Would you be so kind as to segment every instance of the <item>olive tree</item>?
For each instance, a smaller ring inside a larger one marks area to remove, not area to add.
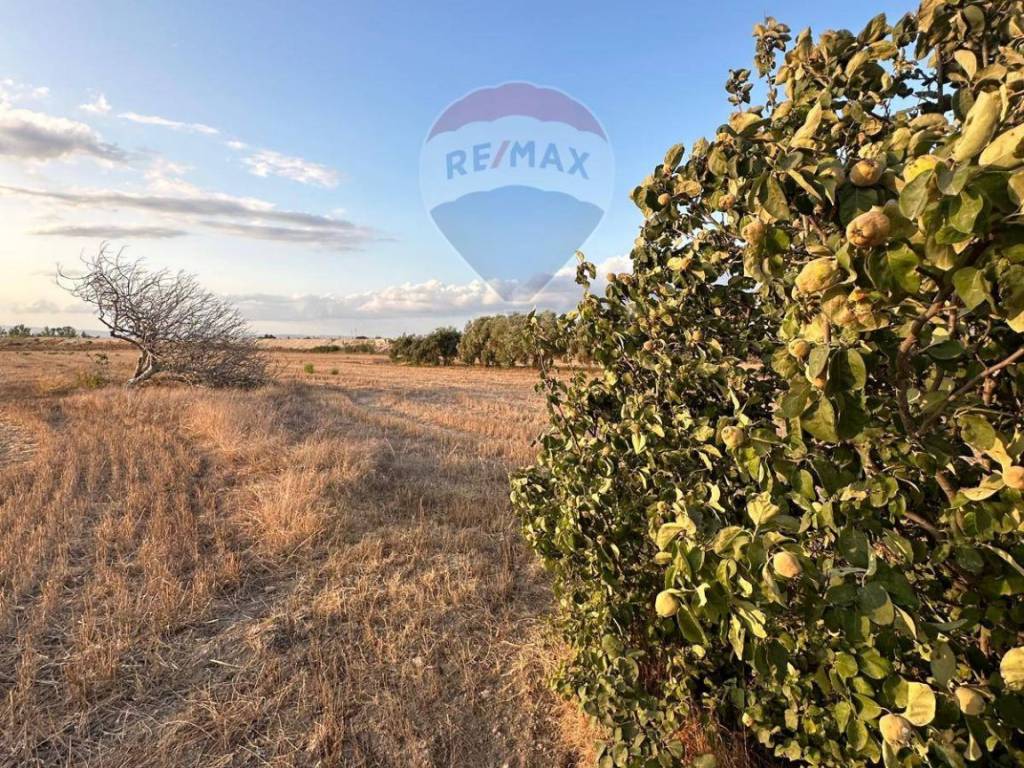
[[[1020,765],[1024,760],[1024,60],[1024,10],[1009,0],[929,0],[894,24],[879,15],[859,32],[796,33],[771,18],[755,27],[755,67],[731,72],[726,88],[735,110],[710,140],[698,140],[686,161],[677,145],[632,194],[646,220],[632,252],[632,273],[611,276],[603,296],[588,294],[561,326],[580,335],[600,371],[545,375],[551,421],[536,464],[513,479],[512,496],[532,544],[555,575],[561,629],[572,651],[556,679],[607,730],[602,766],[676,765],[683,757],[679,729],[693,701],[737,725],[777,757],[820,766]],[[583,261],[578,280],[588,286],[595,269]]]
[[[218,387],[249,387],[261,385],[266,380],[266,363],[245,320],[230,304],[203,288],[192,274],[148,269],[141,260],[126,258],[122,250],[115,252],[103,245],[95,255],[82,258],[82,270],[69,274],[58,268],[58,283],[74,296],[95,308],[98,320],[109,330],[111,337],[127,342],[138,350],[139,355],[134,372],[125,385],[138,386],[161,373],[190,383]]]

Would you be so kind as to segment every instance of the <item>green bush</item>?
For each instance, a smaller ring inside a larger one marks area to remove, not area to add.
[[[771,753],[800,763],[827,766],[1020,765],[1024,760],[1024,357],[1024,22],[1020,3],[925,0],[920,11],[890,25],[879,15],[861,32],[798,33],[770,19],[755,27],[757,91],[749,69],[734,70],[725,88],[737,109],[711,140],[699,140],[685,163],[677,145],[632,194],[646,219],[632,253],[633,273],[614,276],[602,297],[590,294],[560,324],[582,335],[600,371],[544,375],[551,420],[536,465],[513,478],[512,495],[531,543],[555,576],[559,626],[573,652],[558,673],[556,685],[608,729],[601,766],[675,765],[682,758],[678,731],[692,701],[745,729]],[[581,262],[578,279],[587,286],[595,269]]]
[[[467,364],[477,364],[489,367],[541,366],[541,352],[534,337],[537,332],[551,336],[557,325],[557,316],[552,311],[542,311],[529,314],[517,313],[478,317],[467,323],[458,347],[459,360]]]
[[[310,375],[315,373],[315,368],[314,364],[310,363],[305,363],[303,366],[303,370],[306,374],[310,374]]]
[[[461,333],[452,327],[442,327],[424,335],[403,334],[390,342],[388,352],[392,361],[420,365],[450,365],[457,357]]]

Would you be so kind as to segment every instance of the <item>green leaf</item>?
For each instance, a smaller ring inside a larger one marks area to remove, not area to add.
[[[944,688],[948,686],[954,675],[956,670],[956,659],[948,643],[940,641],[935,646],[932,651],[930,665],[933,677],[938,685]]]
[[[829,360],[830,349],[825,346],[817,346],[812,349],[807,359],[807,373],[809,377],[814,378],[820,376],[825,370]]]
[[[838,443],[840,439],[837,432],[837,415],[834,407],[827,397],[821,394],[817,403],[808,414],[801,417],[801,427],[814,437],[824,442]]]
[[[998,437],[995,430],[984,416],[976,414],[966,414],[959,417],[958,421],[960,426],[962,439],[970,446],[981,452],[985,452],[992,448]]]
[[[667,169],[675,169],[679,164],[682,159],[684,152],[684,146],[681,144],[676,144],[669,148],[665,155],[663,163]]]
[[[953,275],[953,283],[956,293],[964,303],[967,309],[971,310],[988,300],[990,293],[990,287],[982,272],[974,267],[964,267],[957,270]]]
[[[845,185],[840,192],[840,221],[845,226],[860,214],[868,211],[879,202],[878,192],[871,188]]]
[[[862,721],[858,719],[851,720],[846,729],[846,735],[850,745],[854,750],[859,751],[863,749],[867,744],[869,740],[869,734],[866,727]]]
[[[876,582],[870,582],[862,589],[860,597],[860,604],[862,609],[872,622],[879,625],[891,625],[896,617],[893,605],[887,592],[883,586]]]
[[[691,611],[685,604],[680,604],[680,607],[675,617],[680,630],[684,638],[690,643],[703,645],[708,642],[703,630]]]
[[[984,205],[983,197],[968,190],[961,193],[952,206],[949,222],[954,228],[964,233],[969,233],[973,232],[976,220]]]
[[[917,726],[925,726],[934,720],[936,712],[936,699],[933,691],[927,684],[916,682],[907,682],[907,705],[904,715],[908,721]]]
[[[765,492],[760,494],[750,501],[747,506],[747,511],[748,515],[755,524],[760,526],[768,522],[780,513],[780,508],[773,501],[770,493]]]
[[[915,294],[920,288],[920,277],[916,271],[920,261],[916,253],[904,244],[886,250],[886,258],[892,283],[908,293]]]
[[[930,199],[930,184],[935,175],[934,170],[926,170],[915,177],[904,187],[900,194],[899,201],[899,207],[902,214],[910,219],[915,219],[923,213]]]
[[[841,556],[852,565],[863,568],[868,565],[869,555],[869,544],[866,534],[854,528],[844,528],[839,535],[836,545]]]
[[[790,219],[790,210],[783,189],[773,175],[769,173],[761,187],[760,198],[764,209],[776,220],[785,221]]]
[[[865,388],[868,379],[867,372],[867,367],[862,356],[855,349],[851,349],[844,352],[847,367],[851,376],[850,386],[857,391]]]
[[[855,676],[859,670],[856,658],[850,654],[841,652],[836,654],[835,663],[835,671],[844,679],[849,679]]]

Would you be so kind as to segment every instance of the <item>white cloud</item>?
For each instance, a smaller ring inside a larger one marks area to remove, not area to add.
[[[201,226],[210,230],[245,238],[312,245],[334,251],[351,251],[382,237],[372,229],[360,226],[346,219],[299,211],[278,210],[270,203],[259,199],[238,197],[201,190],[181,180],[165,179],[156,184],[157,190],[147,193],[129,193],[111,189],[63,191],[0,185],[0,193],[32,200],[44,201],[69,209],[130,210],[157,215],[168,221]]]
[[[219,130],[210,126],[200,123],[189,123],[173,120],[159,116],[138,114],[134,112],[119,113],[118,117],[135,123],[163,127],[184,132],[211,135],[219,134]]]
[[[79,302],[64,304],[63,305],[47,299],[38,299],[29,303],[19,303],[15,302],[0,306],[16,317],[27,315],[50,315],[48,316],[67,314],[92,314],[93,308],[86,304]],[[52,279],[53,275],[52,271],[45,274]]]
[[[101,115],[108,114],[112,108],[110,104],[103,93],[99,93],[97,97],[91,102],[79,105],[80,110],[94,114]]]
[[[406,283],[377,290],[343,295],[300,295],[246,294],[230,296],[231,300],[249,320],[287,322],[302,321],[323,322],[336,320],[408,317],[470,317],[482,314],[528,311],[534,307],[565,311],[577,305],[583,289],[575,283],[576,267],[574,263],[555,273],[551,280],[538,294],[528,301],[505,301],[485,281],[478,279],[468,283],[456,284],[432,280],[421,283]],[[592,286],[592,291],[599,292],[603,289],[607,272],[630,271],[629,256],[611,257],[597,265],[599,277]]]
[[[277,176],[308,184],[329,188],[335,188],[339,182],[339,174],[331,168],[304,160],[298,157],[289,156],[269,150],[261,150],[243,160],[249,168],[251,173],[260,177]]]
[[[93,225],[62,225],[34,231],[33,235],[53,236],[102,240],[147,239],[166,239],[179,237],[189,234],[185,230],[154,226]]]
[[[46,99],[49,95],[51,90],[45,86],[36,86],[19,82],[11,78],[4,78],[0,83],[0,108],[5,108],[16,102]]]
[[[73,155],[88,155],[107,161],[124,162],[127,158],[126,153],[115,145],[104,142],[94,130],[83,123],[24,109],[11,109],[0,106],[0,155],[26,160],[45,161]]]
[[[247,149],[249,145],[242,141],[235,139],[226,141],[226,146],[232,150],[239,151]]]

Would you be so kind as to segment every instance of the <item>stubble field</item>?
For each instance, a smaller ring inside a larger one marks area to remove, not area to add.
[[[274,352],[275,384],[255,392],[207,391],[168,384],[130,393],[101,381],[126,377],[134,360],[126,350],[95,345],[85,350],[0,347],[0,766],[567,766],[591,764],[590,733],[578,715],[546,689],[546,680],[561,652],[546,629],[553,602],[546,579],[519,536],[507,499],[508,470],[530,461],[545,418],[533,371],[464,368],[422,369],[395,366],[378,356]],[[702,748],[706,737],[695,731],[691,745]]]

